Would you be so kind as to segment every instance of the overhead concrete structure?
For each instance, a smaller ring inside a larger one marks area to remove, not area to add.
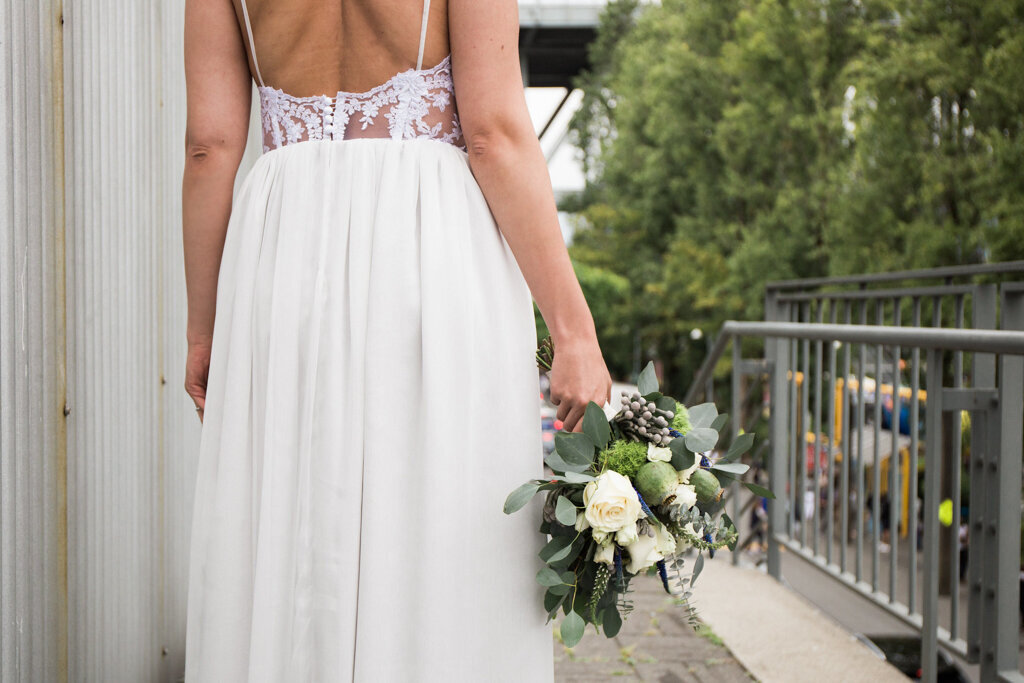
[[[603,0],[523,0],[519,3],[520,13],[520,30],[519,47],[524,83],[528,87],[559,87],[572,88],[572,79],[587,66],[587,47],[594,39],[600,15],[607,2]]]

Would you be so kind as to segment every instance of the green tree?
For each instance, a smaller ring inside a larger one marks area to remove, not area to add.
[[[686,2],[675,0],[640,7],[635,0],[609,3],[591,51],[592,68],[578,80],[585,99],[573,122],[575,140],[582,150],[589,185],[576,205],[581,224],[570,252],[577,263],[594,266],[624,278],[628,294],[616,329],[632,329],[643,354],[662,357],[666,389],[677,393],[686,387],[701,354],[687,343],[690,329],[713,329],[726,318],[760,318],[764,283],[776,279],[1020,258],[1024,255],[1024,100],[1023,0],[972,1],[954,6],[932,0],[734,0]],[[629,358],[615,358],[615,367],[630,367]]]

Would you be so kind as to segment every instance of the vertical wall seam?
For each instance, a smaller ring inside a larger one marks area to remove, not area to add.
[[[57,638],[58,680],[67,683],[69,676],[68,634],[69,630],[69,600],[68,507],[67,503],[68,451],[67,425],[69,412],[67,373],[68,346],[67,323],[67,301],[66,204],[66,169],[64,91],[64,13],[62,0],[57,0],[53,16],[54,30],[51,82],[53,90],[54,180],[56,184],[54,202],[54,254],[56,263],[55,288],[58,298],[56,341],[58,368],[57,406],[50,407],[61,411],[57,419],[56,460],[57,559],[59,576],[59,613]]]

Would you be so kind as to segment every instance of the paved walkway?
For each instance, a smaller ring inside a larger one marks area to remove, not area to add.
[[[732,567],[728,553],[721,553],[707,564],[695,587],[695,602],[705,626],[696,632],[687,623],[685,609],[675,605],[655,577],[640,577],[633,582],[634,611],[626,620],[619,634],[612,640],[596,634],[591,626],[578,646],[568,650],[558,640],[556,623],[555,672],[558,683],[595,683],[611,681],[748,683],[757,680],[767,683],[818,683],[825,680],[842,680],[846,683],[899,683],[907,679],[889,664],[878,659],[849,633],[799,595],[758,570]]]
[[[698,633],[687,623],[686,610],[673,604],[673,598],[666,594],[657,577],[639,577],[631,583],[634,609],[625,621],[618,635],[613,640],[596,633],[590,625],[581,642],[570,650],[560,642],[557,631],[559,622],[555,621],[555,678],[558,683],[598,683],[603,681],[675,683],[749,683],[753,680],[711,630],[704,626]],[[699,595],[700,579],[696,588]]]

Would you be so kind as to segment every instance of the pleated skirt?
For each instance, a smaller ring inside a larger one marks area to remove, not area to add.
[[[539,497],[525,510],[507,516],[501,510],[506,494],[525,480],[543,476],[533,309],[530,292],[470,170],[466,152],[434,140],[304,141],[263,154],[245,178],[232,209],[219,275],[216,318],[194,497],[187,606],[186,683],[374,681],[552,681],[553,643],[534,576],[540,565]]]

